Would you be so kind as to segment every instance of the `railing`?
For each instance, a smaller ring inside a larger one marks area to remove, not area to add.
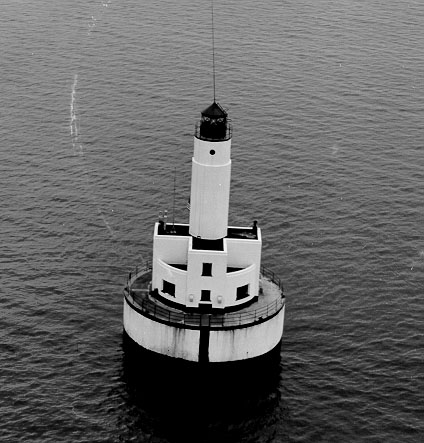
[[[234,328],[246,326],[264,321],[269,318],[277,314],[285,306],[285,299],[283,293],[283,286],[280,279],[271,271],[262,266],[261,271],[262,276],[278,286],[281,292],[281,297],[278,297],[270,303],[255,310],[246,309],[242,312],[212,313],[195,313],[185,312],[159,305],[148,297],[151,289],[149,281],[144,288],[136,289],[131,288],[133,283],[144,274],[147,274],[152,270],[150,261],[141,266],[137,266],[133,271],[129,273],[127,285],[124,291],[124,294],[129,303],[146,315],[156,319],[178,325],[190,326],[196,328],[205,326],[218,329],[223,328]]]
[[[139,266],[136,266],[133,270],[129,272],[129,274],[127,278],[127,286],[131,287],[132,284],[142,275],[152,270],[152,266],[150,261],[147,262]]]
[[[270,280],[279,287],[282,293],[284,293],[284,289],[283,284],[279,278],[273,272],[266,268],[262,265],[261,268],[261,275],[269,279]]]
[[[241,313],[232,312],[223,314],[190,313],[173,310],[159,305],[147,297],[148,293],[147,289],[136,292],[125,290],[125,296],[130,302],[136,303],[135,307],[139,309],[148,316],[177,325],[197,327],[226,328],[235,328],[261,322],[277,314],[283,307],[285,303],[284,297],[279,297],[269,304],[255,310]]]
[[[195,129],[194,136],[199,139],[209,141],[225,141],[231,139],[232,135],[232,127],[229,119],[227,119],[227,121],[225,133],[222,138],[217,139],[213,138],[208,138],[202,135],[200,135],[200,127],[201,125],[199,121],[195,125]]]

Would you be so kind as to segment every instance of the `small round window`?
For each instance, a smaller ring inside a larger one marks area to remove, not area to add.
[[[213,155],[215,155],[215,150],[211,149],[213,150],[210,150],[210,154]]]

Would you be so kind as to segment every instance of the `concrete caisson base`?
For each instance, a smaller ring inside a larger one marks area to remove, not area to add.
[[[167,356],[197,362],[229,362],[250,359],[266,354],[276,347],[280,341],[282,336],[284,319],[284,307],[275,315],[261,322],[240,327],[224,328],[211,328],[207,327],[193,328],[160,322],[145,315],[132,308],[124,296],[124,330],[133,341],[145,349]]]
[[[124,316],[123,320],[124,328],[130,338],[135,342],[144,348],[160,354],[191,361],[198,361],[199,351],[200,330],[173,327],[169,325],[155,321],[141,314],[132,308],[124,297]]]
[[[209,361],[214,362],[225,362],[244,360],[257,357],[265,354],[272,350],[280,341],[282,336],[284,323],[284,313],[285,307],[283,307],[278,314],[261,323],[255,324],[251,326],[226,330],[211,330],[209,340]]]

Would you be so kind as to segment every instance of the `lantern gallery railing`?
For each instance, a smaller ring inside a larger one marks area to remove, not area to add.
[[[217,312],[209,313],[198,313],[184,312],[173,308],[160,305],[150,298],[150,284],[146,281],[146,285],[142,284],[142,288],[131,288],[132,284],[139,278],[142,278],[143,274],[149,278],[151,268],[148,264],[140,268],[137,267],[134,273],[130,273],[129,278],[129,284],[124,291],[124,296],[133,309],[148,317],[177,326],[194,327],[192,328],[208,327],[213,329],[245,327],[254,324],[262,322],[278,313],[285,306],[285,300],[282,290],[282,284],[271,271],[262,272],[262,275],[280,288],[281,295],[268,304],[255,309],[251,306],[238,312],[233,312],[221,313]]]
[[[194,136],[199,139],[213,141],[217,141],[217,137],[211,136],[213,137],[208,137],[207,131],[203,131],[203,133],[201,133],[201,124],[196,122]],[[224,126],[219,135],[218,140],[223,141],[231,139],[232,135],[232,127],[229,121],[226,122],[228,123]],[[211,129],[211,133],[213,134],[213,129]]]

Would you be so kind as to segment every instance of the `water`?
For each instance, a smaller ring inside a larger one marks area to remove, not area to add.
[[[217,99],[228,108],[234,127],[230,223],[238,225],[257,219],[264,233],[263,262],[285,281],[287,300],[286,324],[277,373],[240,374],[239,386],[222,385],[221,400],[211,389],[210,383],[197,378],[180,386],[182,374],[164,372],[161,380],[126,352],[122,337],[122,286],[129,269],[150,257],[153,224],[159,210],[172,209],[173,169],[177,168],[176,221],[186,222],[194,123],[212,98],[210,2],[74,1],[70,2],[3,0],[0,17],[2,124],[0,128],[1,264],[0,425],[2,441],[76,442],[131,441],[161,442],[182,441],[299,442],[335,441],[416,442],[424,440],[423,403],[424,164],[423,149],[424,7],[419,1],[306,0],[225,2],[215,0]]]

